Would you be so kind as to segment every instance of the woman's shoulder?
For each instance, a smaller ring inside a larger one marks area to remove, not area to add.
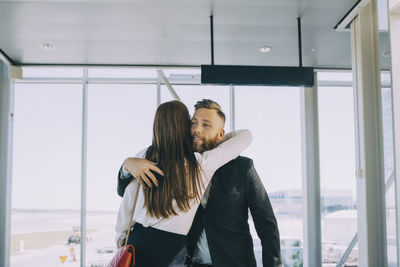
[[[203,156],[202,154],[198,152],[194,152],[194,155],[198,163],[201,165],[203,161]]]
[[[130,182],[126,188],[126,191],[124,192],[136,192],[137,189],[140,185],[137,179],[133,178],[131,182]]]
[[[138,158],[144,158],[148,149],[151,148],[149,147],[151,146],[147,147],[141,150],[137,153],[135,157]]]

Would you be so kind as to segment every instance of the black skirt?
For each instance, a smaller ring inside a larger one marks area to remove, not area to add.
[[[143,227],[143,225],[136,223],[133,228],[128,240],[128,244],[134,245],[135,251],[135,267],[173,267],[184,266],[185,259],[187,254],[186,247],[187,242],[186,235],[175,234],[150,227]]]

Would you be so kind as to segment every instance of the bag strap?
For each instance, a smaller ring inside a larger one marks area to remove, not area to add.
[[[130,217],[130,222],[129,226],[128,231],[124,245],[125,246],[127,245],[128,241],[132,226],[133,226],[133,218],[135,210],[136,204],[138,198],[140,186],[140,184],[138,184],[138,186],[136,194],[134,203],[132,211]]]

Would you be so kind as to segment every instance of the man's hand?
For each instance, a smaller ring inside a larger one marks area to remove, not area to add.
[[[123,168],[131,173],[139,182],[142,186],[144,188],[146,188],[146,185],[151,188],[153,187],[152,181],[157,187],[158,185],[158,181],[154,175],[151,171],[151,170],[156,172],[163,176],[164,175],[162,171],[155,165],[157,164],[146,159],[140,158],[128,158],[124,160]]]

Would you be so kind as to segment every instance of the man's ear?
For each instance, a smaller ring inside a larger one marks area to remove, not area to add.
[[[220,142],[222,138],[223,138],[225,134],[225,130],[223,128],[221,129],[220,130],[218,134],[218,142]]]

